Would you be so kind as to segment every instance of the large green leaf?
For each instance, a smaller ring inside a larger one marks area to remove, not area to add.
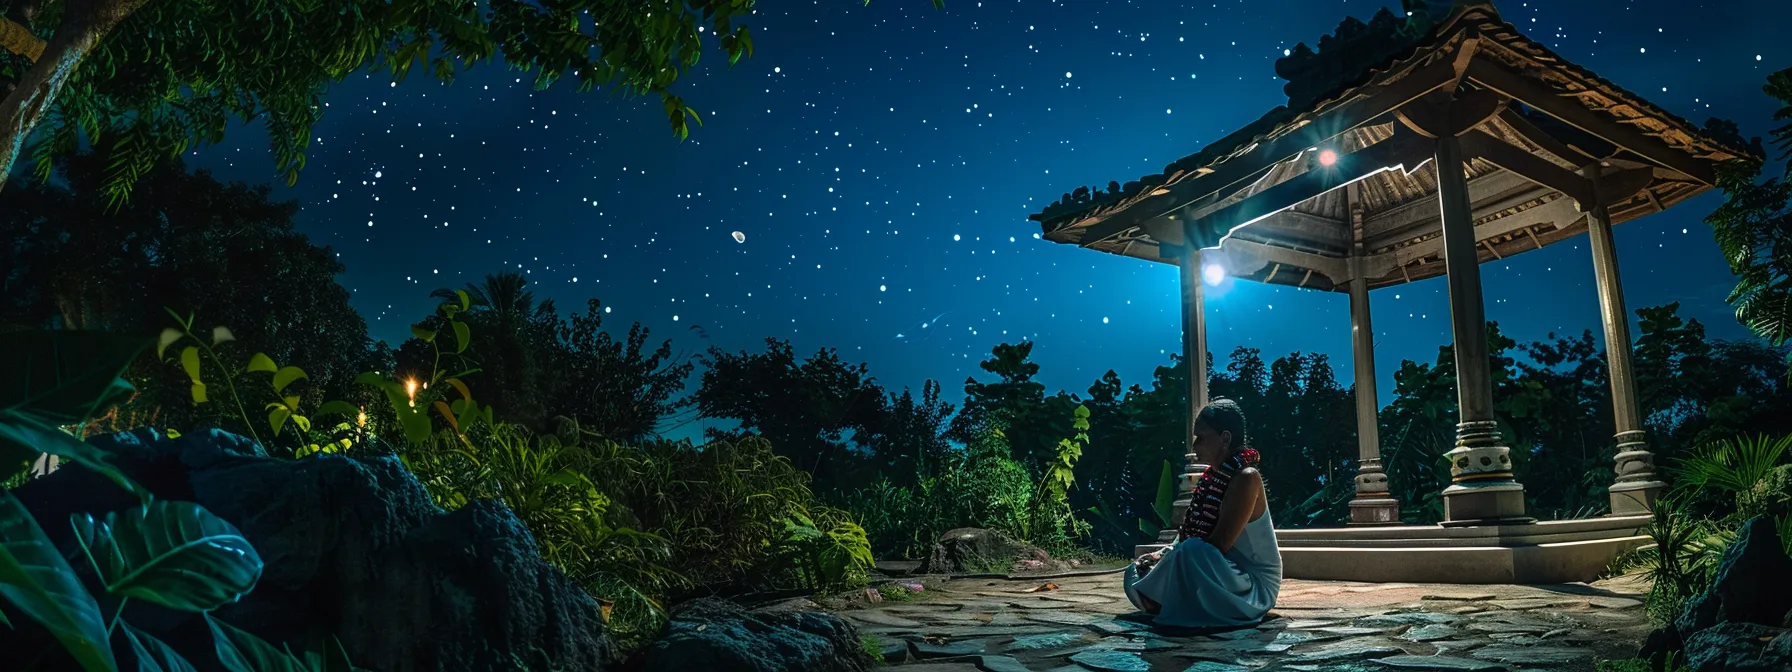
[[[151,343],[147,338],[102,332],[82,331],[34,331],[0,334],[0,412],[29,409],[34,415],[61,425],[74,424],[94,417],[99,411],[128,399],[135,389],[118,375]]]
[[[110,456],[104,451],[80,440],[28,409],[0,410],[0,455],[9,465],[18,454],[25,453],[34,457],[37,452],[52,454],[106,476],[122,487],[145,501],[149,501],[149,493],[108,461]]]
[[[84,513],[70,517],[78,539],[109,593],[185,611],[208,611],[233,602],[254,588],[264,566],[256,551],[235,527],[195,503],[156,501],[131,511],[109,513],[103,523]]]
[[[33,460],[39,452],[54,454],[104,474],[141,496],[143,491],[105,461],[104,453],[62,431],[59,427],[84,422],[106,408],[128,399],[135,389],[118,375],[151,343],[148,339],[102,332],[72,331],[40,331],[0,334],[0,471],[10,472],[18,463]]]
[[[122,629],[138,661],[137,672],[196,672],[194,667],[183,657],[165,643],[147,633],[123,622]]]
[[[107,629],[97,603],[81,584],[72,569],[49,541],[24,507],[10,492],[0,491],[0,596],[21,612],[45,626],[88,672],[112,672],[118,669],[108,642]]]
[[[312,672],[307,664],[287,651],[275,647],[268,642],[252,634],[224,623],[207,614],[205,617],[213,632],[216,652],[223,667],[231,672]]]

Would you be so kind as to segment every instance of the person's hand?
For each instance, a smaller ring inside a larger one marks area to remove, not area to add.
[[[1141,575],[1149,571],[1156,563],[1160,561],[1163,555],[1163,551],[1161,551],[1146,554],[1141,556],[1134,561]]]

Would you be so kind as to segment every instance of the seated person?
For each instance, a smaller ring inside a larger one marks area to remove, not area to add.
[[[1281,582],[1281,561],[1255,450],[1248,447],[1244,416],[1235,401],[1220,399],[1202,409],[1194,422],[1194,451],[1200,463],[1210,465],[1198,479],[1189,508],[1174,545],[1159,552],[1142,556],[1126,573],[1124,591],[1135,606],[1153,615],[1156,624],[1175,627],[1212,628],[1249,626],[1260,622],[1275,603]]]

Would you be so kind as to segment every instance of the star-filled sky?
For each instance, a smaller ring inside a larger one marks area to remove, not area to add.
[[[348,270],[341,278],[376,337],[395,342],[434,305],[427,293],[506,269],[526,273],[537,295],[576,310],[591,296],[605,302],[613,330],[638,320],[682,350],[757,349],[768,335],[792,340],[800,353],[833,346],[894,389],[940,379],[951,397],[994,344],[1031,339],[1047,387],[1081,393],[1107,369],[1148,387],[1151,370],[1181,348],[1175,268],[1044,242],[1027,217],[1072,188],[1152,174],[1286,101],[1272,63],[1298,41],[1313,44],[1348,14],[1367,20],[1380,0],[1226,0],[1215,2],[1056,0],[952,0],[939,12],[926,0],[764,0],[751,23],[758,52],[731,68],[716,50],[676,89],[705,119],[683,143],[672,137],[657,100],[574,91],[570,85],[534,92],[527,75],[487,64],[452,83],[357,76],[331,89],[300,183],[278,193],[302,202],[301,230],[337,251]],[[1792,4],[1775,0],[1672,2],[1665,0],[1505,1],[1501,16],[1568,58],[1688,119],[1724,116],[1763,136],[1776,105],[1759,90],[1767,74],[1792,64],[1783,29],[1792,23]],[[1720,338],[1746,337],[1722,301],[1732,280],[1702,219],[1721,198],[1708,195],[1615,229],[1624,286],[1631,308],[1676,301]],[[1259,348],[1269,357],[1302,350],[1329,354],[1341,380],[1351,380],[1347,296],[1228,280],[1208,293],[1209,347],[1221,361],[1238,344]],[[1519,341],[1600,328],[1590,255],[1583,238],[1483,266],[1488,316]],[[1432,361],[1449,336],[1444,280],[1436,278],[1371,294],[1383,402],[1400,359]],[[257,131],[244,129],[188,159],[229,179],[272,181],[271,159]]]

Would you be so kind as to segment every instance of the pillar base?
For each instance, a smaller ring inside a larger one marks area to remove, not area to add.
[[[1445,508],[1445,526],[1458,526],[1500,524],[1519,524],[1535,522],[1533,518],[1525,517],[1524,486],[1513,482],[1475,486],[1451,485],[1443,493]]]
[[[1608,489],[1611,505],[1611,515],[1618,516],[1652,514],[1654,505],[1666,491],[1667,484],[1657,481],[1648,481],[1644,482],[1626,482],[1615,484]]]
[[[1349,526],[1397,525],[1401,524],[1398,501],[1389,496],[1369,498],[1365,497],[1354,499],[1349,502],[1351,520]]]

